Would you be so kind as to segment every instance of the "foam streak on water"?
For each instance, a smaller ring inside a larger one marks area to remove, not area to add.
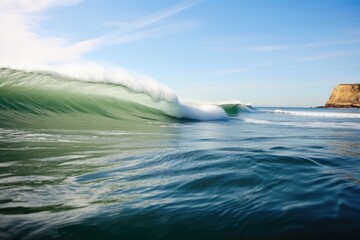
[[[272,112],[282,114],[286,114],[300,116],[320,117],[335,118],[360,118],[360,114],[358,113],[352,113],[334,112],[315,111],[289,111],[279,110],[275,110]]]

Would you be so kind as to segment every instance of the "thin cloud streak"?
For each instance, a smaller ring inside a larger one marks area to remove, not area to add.
[[[270,38],[273,41],[275,41],[275,37],[270,35],[260,35],[256,36],[248,37],[250,36],[240,37],[226,38],[222,40],[215,40],[204,42],[205,45],[214,50],[223,51],[244,51],[267,52],[289,50],[305,49],[310,48],[318,48],[330,46],[343,45],[353,45],[360,44],[360,39],[357,38],[348,40],[343,40],[325,41],[312,43],[298,44],[299,45],[293,44],[294,45],[288,44],[268,44],[253,46],[246,46],[247,42],[254,41],[269,41]],[[291,38],[294,42],[295,38]],[[244,45],[240,45],[243,41]]]
[[[314,43],[298,45],[265,45],[248,48],[251,50],[259,52],[271,51],[275,51],[289,49],[301,49],[312,48],[329,46],[340,45],[347,45],[358,44],[360,43],[360,39],[355,39],[351,40],[337,41],[333,41]]]
[[[270,61],[265,61],[261,64],[255,64],[243,66],[238,68],[226,69],[220,69],[214,72],[209,73],[205,73],[196,75],[197,78],[205,78],[209,76],[219,77],[229,75],[236,75],[240,73],[245,73],[257,71],[262,71],[267,68],[278,66],[284,66],[284,64],[302,63],[318,61],[325,60],[333,58],[337,58],[353,56],[360,56],[360,51],[334,51],[330,52],[324,52],[324,53],[305,56],[299,57],[290,57],[280,58],[274,59]],[[357,66],[359,64],[354,64],[352,65]],[[350,65],[346,65],[346,67],[352,66]]]
[[[147,27],[151,25],[153,25],[161,21],[174,15],[184,11],[201,3],[205,1],[203,0],[198,0],[196,1],[184,1],[180,3],[150,15],[141,18],[128,25],[129,28],[134,30],[135,29],[139,29]]]
[[[251,50],[253,50],[259,52],[274,51],[287,49],[290,47],[287,45],[263,45],[265,46],[260,46],[251,48]]]
[[[115,30],[111,32],[106,34],[98,39],[102,41],[102,45],[119,44],[123,44],[148,38],[158,36],[158,35],[171,33],[185,30],[196,26],[196,23],[190,21],[186,22],[183,22],[167,24],[163,24],[147,28],[141,29],[125,30],[127,31],[121,30]]]

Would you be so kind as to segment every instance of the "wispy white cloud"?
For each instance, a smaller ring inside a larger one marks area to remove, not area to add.
[[[60,61],[72,60],[81,58],[83,54],[93,49],[98,45],[99,39],[95,39],[87,40],[75,43],[71,43],[65,38],[48,36],[44,36],[37,33],[39,26],[39,21],[43,20],[42,13],[49,8],[62,5],[69,6],[74,5],[80,2],[79,0],[21,0],[17,1],[11,0],[5,0],[0,2],[0,21],[2,26],[0,29],[0,64],[9,66],[40,65]]]
[[[168,18],[202,2],[203,1],[184,1],[165,9],[140,18],[121,26],[114,26],[113,30],[103,35],[93,38],[73,43],[64,37],[45,36],[39,33],[40,20],[44,20],[43,13],[49,8],[59,6],[71,6],[81,2],[79,0],[3,0],[0,3],[0,20],[1,24],[0,33],[0,65],[14,66],[25,65],[37,65],[68,61],[83,60],[85,54],[108,44],[123,44],[157,35],[161,33],[174,31],[193,26],[192,22],[166,24],[162,22]]]

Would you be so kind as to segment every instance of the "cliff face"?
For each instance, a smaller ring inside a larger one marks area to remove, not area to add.
[[[335,107],[339,108],[344,107],[353,107],[360,108],[360,84],[340,84],[333,90],[332,94],[326,104],[325,107]]]

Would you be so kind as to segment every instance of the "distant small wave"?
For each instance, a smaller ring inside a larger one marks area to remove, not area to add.
[[[351,129],[360,129],[360,125],[358,123],[350,122],[325,122],[313,121],[309,122],[301,121],[303,122],[298,121],[292,122],[285,122],[273,121],[265,120],[250,118],[245,118],[244,120],[246,123],[261,124],[277,125],[284,126],[300,127],[305,128],[330,128]]]
[[[286,114],[300,116],[320,117],[335,118],[360,118],[360,114],[356,113],[344,113],[326,112],[313,112],[307,111],[309,112],[301,111],[293,111],[277,110],[272,111],[275,113],[282,114]]]

